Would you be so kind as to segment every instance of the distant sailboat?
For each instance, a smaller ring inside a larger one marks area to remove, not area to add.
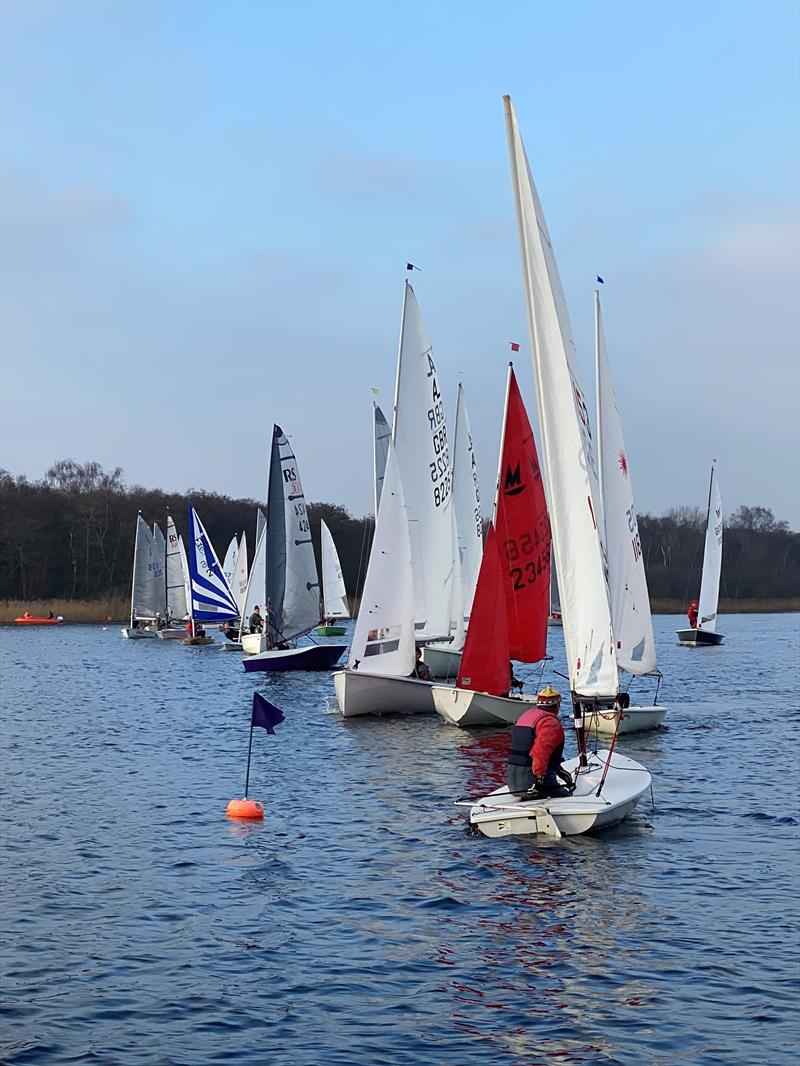
[[[323,597],[323,624],[317,627],[316,633],[325,636],[340,636],[345,634],[346,628],[336,622],[350,618],[344,580],[336,546],[326,523],[322,519],[320,523],[321,539],[322,583]]]
[[[193,506],[188,502],[188,553],[189,599],[188,606],[192,634],[184,640],[184,644],[200,645],[213,643],[212,638],[203,635],[201,622],[222,622],[237,617],[238,609],[210,540]]]
[[[716,471],[716,461],[713,461],[711,469],[703,563],[697,622],[697,627],[677,630],[679,643],[685,646],[699,647],[720,645],[724,639],[723,635],[716,632],[720,580],[721,574],[723,528],[724,523],[721,496]]]
[[[650,788],[651,776],[643,766],[612,751],[587,752],[584,715],[599,708],[618,708],[618,676],[602,547],[598,528],[596,466],[587,407],[577,374],[577,365],[566,304],[544,215],[535,189],[510,98],[505,98],[506,123],[525,292],[532,345],[545,481],[559,579],[567,666],[579,756],[565,764],[575,777],[574,793],[562,798],[527,799],[511,794],[505,785],[479,800],[469,802],[471,823],[488,837],[542,832],[558,837],[618,823],[634,809],[640,797]]]
[[[346,669],[335,672],[333,676],[336,695],[342,715],[348,717],[386,713],[415,713],[433,711],[432,683],[411,677],[415,662],[415,633],[411,546],[403,490],[394,446],[390,445],[372,547],[358,615]]]
[[[139,512],[137,519],[135,539],[131,596],[130,623],[121,629],[122,636],[128,639],[141,639],[154,638],[158,632],[153,624],[157,615],[164,611],[163,566],[163,556],[160,559],[155,537]]]
[[[332,668],[347,649],[344,644],[294,645],[289,643],[311,631],[320,622],[320,588],[304,496],[296,459],[289,441],[280,426],[274,425],[271,449],[266,526],[259,541],[251,573],[246,602],[263,607],[264,627],[262,632],[242,634],[242,645],[245,655],[243,663],[245,671],[327,670]]]
[[[515,722],[525,707],[521,700],[509,697],[511,682],[511,659],[527,663],[540,662],[546,655],[548,618],[550,602],[550,531],[540,468],[533,434],[512,367],[509,363],[493,522],[490,528],[491,548],[487,539],[456,688],[436,686],[432,692],[437,711],[451,723],[464,726]],[[502,625],[499,615],[502,605]]]

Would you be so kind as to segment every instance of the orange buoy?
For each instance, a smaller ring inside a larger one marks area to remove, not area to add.
[[[226,813],[228,817],[232,818],[255,819],[263,819],[264,813],[263,805],[260,802],[247,798],[241,799],[232,799],[227,806]]]

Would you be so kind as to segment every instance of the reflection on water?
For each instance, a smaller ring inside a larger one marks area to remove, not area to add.
[[[791,752],[797,743],[797,697],[783,664],[797,656],[797,618],[727,618],[728,643],[710,654],[671,644],[675,620],[657,619],[669,728],[619,740],[623,752],[646,763],[654,774],[656,809],[645,802],[630,821],[596,837],[491,841],[468,833],[455,797],[480,795],[503,780],[509,730],[460,731],[434,718],[343,721],[322,711],[332,687],[328,675],[245,676],[236,655],[151,642],[125,642],[109,631],[66,627],[55,633],[2,632],[4,859],[0,880],[4,919],[1,1060],[8,1063],[60,1061],[312,1064],[433,1063],[793,1063],[796,961],[790,930],[797,913],[796,786],[790,772],[764,775],[764,752]],[[275,737],[254,733],[251,791],[267,805],[263,824],[227,821],[224,805],[243,788],[250,698],[255,685],[287,713]],[[550,637],[558,670],[558,633]]]

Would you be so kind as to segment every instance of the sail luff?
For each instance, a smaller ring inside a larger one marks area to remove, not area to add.
[[[572,358],[574,349],[568,315],[549,234],[530,171],[510,98],[505,96],[506,127],[516,211],[544,461],[545,479],[560,587],[564,633],[571,690],[575,696],[611,698],[618,693],[617,669],[596,505],[596,469],[587,407]]]

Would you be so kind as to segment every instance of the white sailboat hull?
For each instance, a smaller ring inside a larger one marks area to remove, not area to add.
[[[615,752],[600,796],[595,796],[609,755],[608,750],[590,754],[588,770],[580,772],[575,793],[567,797],[524,801],[509,793],[505,785],[470,806],[470,823],[486,836],[497,837],[543,833],[554,837],[577,835],[617,824],[634,811],[640,797],[651,788],[651,775],[644,767],[632,760]],[[579,762],[576,758],[564,764],[566,769],[575,772]]]
[[[451,680],[457,677],[462,654],[460,650],[454,650],[451,646],[444,644],[431,644],[423,646],[422,655],[423,660],[430,670],[432,676],[437,679]]]
[[[436,685],[432,691],[434,705],[437,712],[449,723],[460,727],[490,725],[503,725],[514,724],[523,712],[536,704],[536,697],[507,698],[469,690]]]
[[[158,634],[153,630],[141,628],[133,628],[128,626],[126,627],[122,627],[120,632],[123,638],[134,640],[153,638]]]
[[[333,676],[335,690],[342,716],[349,717],[391,713],[402,714],[431,713],[435,710],[432,693],[433,684],[419,679],[361,672],[354,670],[338,670]]]
[[[596,732],[600,734],[609,736],[615,733],[622,734],[646,731],[656,729],[662,724],[667,712],[667,708],[659,705],[650,706],[630,706],[622,712],[613,710],[585,714],[586,729],[590,732]],[[617,728],[617,721],[621,714],[622,718]]]
[[[262,633],[250,633],[248,634],[243,634],[241,640],[241,649],[245,655],[254,655],[262,653],[269,650],[269,646],[266,634]]]

